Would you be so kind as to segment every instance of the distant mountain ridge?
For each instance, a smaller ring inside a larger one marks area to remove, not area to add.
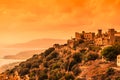
[[[27,51],[24,51],[20,52],[15,55],[10,55],[4,56],[4,59],[22,59],[20,60],[24,59],[23,60],[26,59],[27,59],[31,57],[35,54],[38,54],[42,52],[44,50],[31,50]]]
[[[52,46],[52,45],[57,43],[58,44],[62,44],[66,43],[66,40],[62,39],[49,39],[45,38],[47,39],[38,39],[32,40],[28,42],[24,43],[20,43],[12,45],[7,46],[7,48],[47,48],[51,46]]]

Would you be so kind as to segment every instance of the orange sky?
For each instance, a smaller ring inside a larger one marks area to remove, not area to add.
[[[76,31],[80,31],[79,32],[83,30],[90,31],[97,31],[98,28],[102,28],[102,29],[106,30],[109,28],[111,28],[120,29],[120,4],[120,0],[0,0],[0,35],[1,39],[0,40],[0,44],[16,43],[28,41],[33,39],[44,38],[56,38],[67,39],[74,35],[75,30]]]

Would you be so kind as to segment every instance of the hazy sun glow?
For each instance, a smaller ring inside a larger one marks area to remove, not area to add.
[[[11,43],[21,42],[28,41],[33,39],[42,38],[58,38],[65,39],[69,38],[73,35],[75,31],[79,31],[79,32],[83,30],[90,31],[95,31],[99,28],[105,29],[106,31],[109,27],[110,28],[120,29],[120,4],[120,0],[0,0],[0,37],[1,35],[0,43],[6,44]]]

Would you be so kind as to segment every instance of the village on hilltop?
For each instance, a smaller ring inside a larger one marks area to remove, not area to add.
[[[84,31],[81,32],[83,33],[75,32],[75,38],[71,38],[73,39],[67,41],[67,43],[69,46],[69,47],[73,48],[78,44],[82,43],[83,42],[96,46],[98,46],[102,48],[103,47],[104,48],[106,46],[110,46],[115,44],[119,44],[120,42],[120,32],[118,32],[114,29],[108,29],[108,31],[104,33],[103,34],[102,29],[98,29],[98,31],[96,35],[95,32],[89,32],[87,33]],[[118,55],[116,59],[117,59],[117,65],[120,66],[120,55]]]
[[[70,47],[72,47],[76,44],[82,41],[86,42],[90,42],[88,43],[93,44],[99,46],[103,46],[112,45],[116,43],[120,43],[120,32],[118,32],[114,29],[108,29],[108,32],[102,33],[102,29],[98,29],[98,33],[96,35],[95,32],[89,32],[87,33],[84,31],[81,32],[83,33],[75,32],[75,38],[73,38],[70,40],[68,40],[68,43]]]

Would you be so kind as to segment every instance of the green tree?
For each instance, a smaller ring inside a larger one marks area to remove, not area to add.
[[[119,54],[120,50],[119,51],[120,46],[116,45],[112,45],[114,46],[110,46],[103,49],[101,53],[104,58],[108,61],[115,61],[118,54]]]
[[[89,53],[87,56],[87,60],[95,60],[100,56],[96,53]]]
[[[42,70],[41,72],[38,76],[38,80],[44,80],[48,79],[48,77],[47,73],[43,72]]]
[[[52,47],[48,49],[44,52],[43,56],[44,54],[45,58],[47,56],[56,49]]]
[[[78,61],[78,63],[82,61],[82,57],[81,53],[75,53],[73,54],[73,58],[77,63]]]
[[[76,76],[78,76],[81,72],[81,70],[78,65],[74,65],[71,70],[72,70],[73,74]]]
[[[47,61],[52,60],[50,59],[57,58],[59,55],[59,53],[54,51],[50,53],[46,58]]]
[[[23,76],[29,73],[29,68],[21,68],[20,73],[21,76]]]
[[[113,68],[108,68],[106,72],[107,75],[109,76],[114,74],[115,73]]]
[[[97,53],[100,49],[101,51],[101,48],[97,46],[89,46],[89,50],[96,51]]]
[[[120,44],[116,44],[112,46],[116,49],[117,54],[118,53],[120,53]]]

